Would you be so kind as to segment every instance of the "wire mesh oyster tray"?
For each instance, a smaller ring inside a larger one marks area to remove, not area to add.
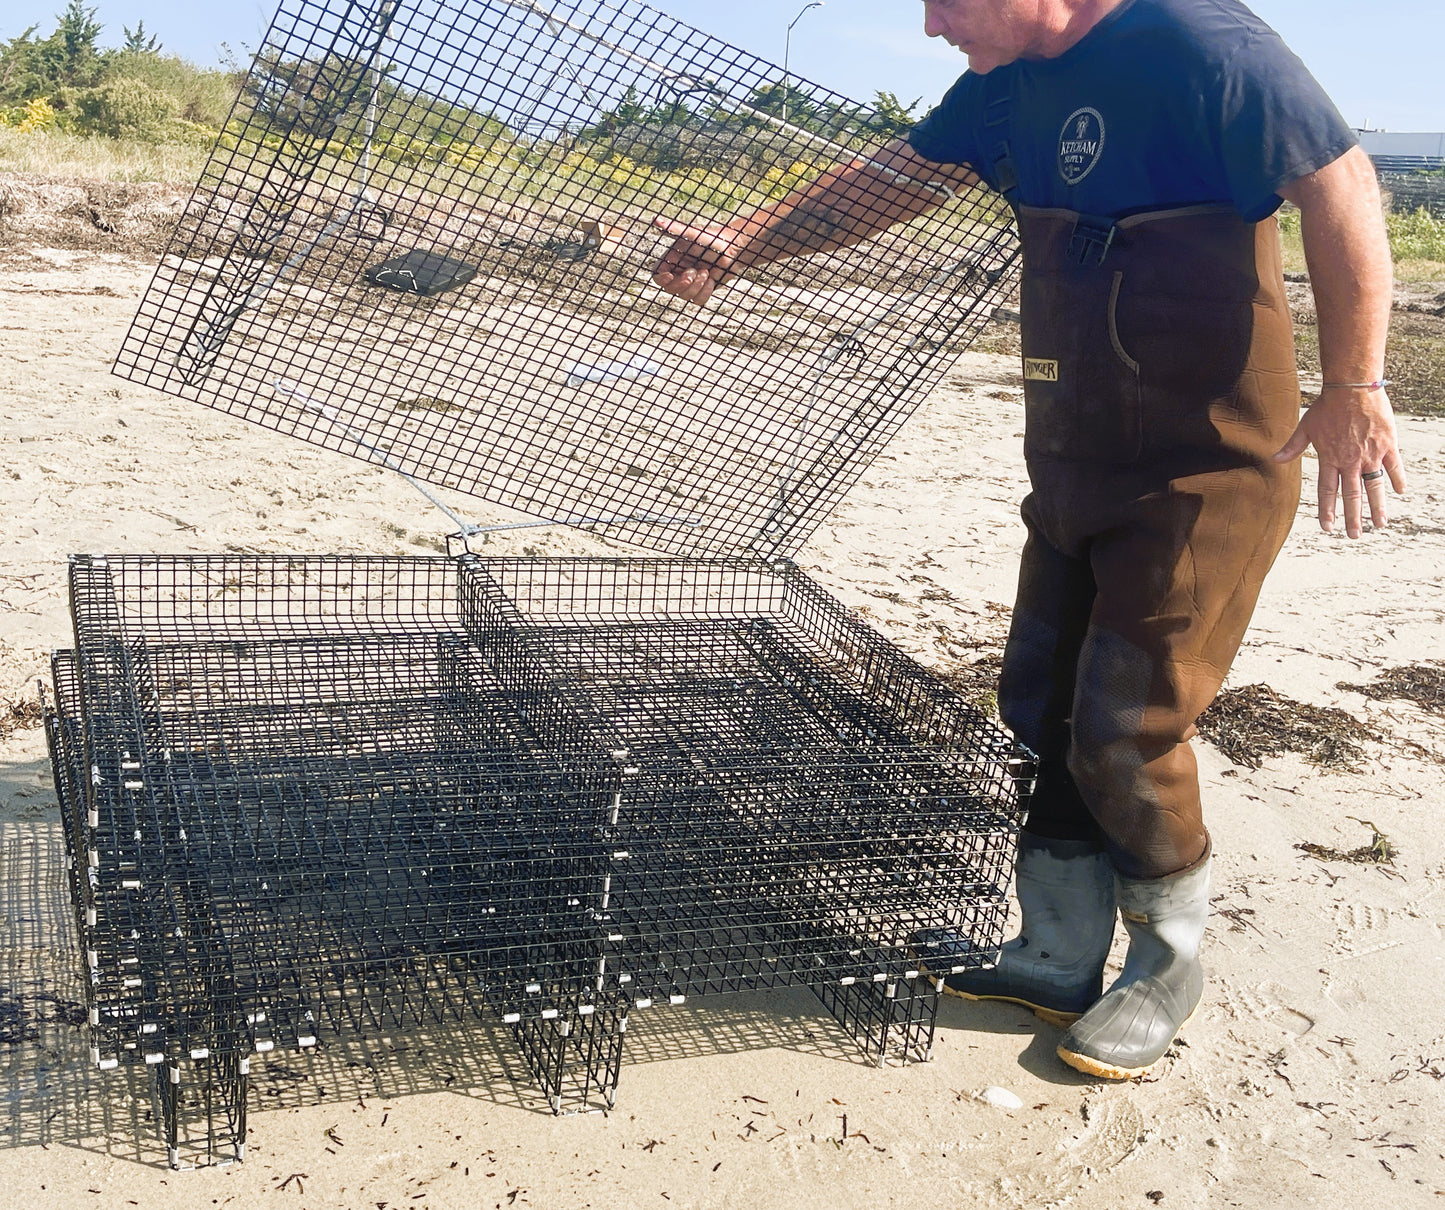
[[[307,1048],[336,1036],[487,1017],[507,1025],[555,1111],[612,1104],[629,1013],[702,995],[789,985],[810,987],[873,1059],[927,1057],[938,993],[908,944],[917,931],[947,929],[973,942],[960,965],[989,962],[1000,944],[1018,809],[1014,750],[1004,734],[792,568],[739,560],[490,560],[462,558],[78,557],[71,564],[76,649],[56,654],[51,736],[89,987],[95,1060],[151,1066],[173,1162],[189,1147],[243,1145],[249,1059],[272,1048]]]
[[[908,943],[921,930],[953,934],[958,965],[982,964],[998,948],[1022,782],[1003,733],[835,603],[787,562],[1013,290],[1019,245],[1004,204],[981,190],[917,184],[941,204],[860,244],[820,239],[814,255],[745,268],[702,309],[667,295],[650,281],[673,222],[704,230],[806,191],[835,169],[866,172],[900,124],[629,0],[284,0],[117,357],[117,374],[423,481],[650,549],[636,560],[86,557],[72,562],[75,650],[57,654],[51,737],[87,966],[96,1061],[149,1066],[172,1162],[191,1146],[243,1148],[250,1056],[419,1023],[495,1018],[509,1028],[554,1111],[612,1104],[631,1012],[704,994],[806,985],[873,1058],[927,1056],[938,995]]]
[[[1005,204],[979,187],[935,193],[945,203],[866,242],[744,270],[703,309],[657,290],[649,274],[671,241],[658,218],[706,228],[779,201],[841,165],[861,165],[901,130],[898,123],[635,2],[535,4],[528,0],[284,0],[117,358],[116,373],[297,437],[543,518],[596,527],[658,553],[787,555],[797,549],[996,310],[1014,284],[1019,244]]]

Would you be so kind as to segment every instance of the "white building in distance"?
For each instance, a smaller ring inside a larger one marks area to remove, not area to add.
[[[1445,169],[1445,133],[1418,133],[1359,130],[1358,135],[1362,146],[1380,172],[1392,172]]]

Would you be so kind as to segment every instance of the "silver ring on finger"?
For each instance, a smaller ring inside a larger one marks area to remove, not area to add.
[[[1371,482],[1383,478],[1387,472],[1383,468],[1379,468],[1372,471],[1362,473],[1360,477],[1362,482]]]

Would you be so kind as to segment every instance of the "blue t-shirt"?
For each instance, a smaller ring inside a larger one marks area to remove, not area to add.
[[[909,143],[918,154],[937,163],[968,164],[994,188],[993,164],[1002,129],[984,125],[985,80],[1004,73],[990,88],[1007,88],[1009,141],[1019,180],[1019,201],[1030,206],[1062,208],[1105,217],[1198,204],[1231,204],[1248,221],[1263,219],[1280,205],[1277,189],[1332,162],[1357,142],[1355,134],[1302,63],[1269,27],[1237,0],[1125,0],[1067,52],[1051,60],[1019,60],[985,76],[965,72],[936,108],[910,130]]]

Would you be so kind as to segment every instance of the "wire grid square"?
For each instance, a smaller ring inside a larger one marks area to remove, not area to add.
[[[1018,244],[1004,204],[976,188],[922,217],[856,246],[749,270],[699,309],[652,286],[649,271],[670,242],[655,217],[708,225],[775,200],[894,135],[878,114],[640,4],[580,0],[548,6],[520,0],[285,0],[114,364],[116,373],[291,435],[548,519],[591,526],[662,553],[783,555],[796,550],[979,331],[1012,286]],[[472,281],[429,298],[369,282],[367,270],[411,253],[449,258],[476,270]]]

